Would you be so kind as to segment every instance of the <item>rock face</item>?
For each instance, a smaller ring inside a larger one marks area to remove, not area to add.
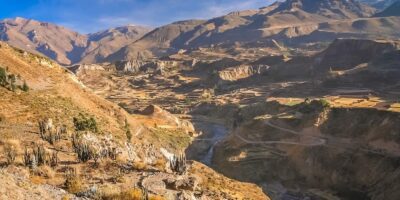
[[[78,76],[86,73],[92,71],[102,71],[106,70],[106,67],[102,65],[94,64],[79,64],[71,67],[68,67],[68,69]]]
[[[228,68],[224,70],[218,72],[219,74],[220,79],[228,81],[235,81],[241,79],[247,78],[254,75],[259,75],[267,72],[270,67],[267,65],[259,65],[255,66],[243,65],[245,66],[240,66],[236,67]]]
[[[331,70],[347,70],[355,67],[360,64],[369,62],[373,59],[388,52],[394,51],[400,47],[400,46],[397,42],[389,41],[358,40],[350,39],[337,39],[324,51],[317,56],[315,60],[317,66],[318,70],[322,70],[326,71],[329,66]]]
[[[217,145],[213,161],[223,173],[239,180],[261,183],[281,182],[286,188],[297,188],[296,184],[301,182],[302,187],[311,188],[323,191],[333,191],[330,195],[345,199],[383,199],[396,200],[399,194],[399,164],[398,160],[400,143],[400,136],[394,132],[399,129],[399,113],[367,109],[321,108],[316,104],[312,103],[305,107],[300,106],[298,112],[302,113],[295,119],[281,118],[264,120],[260,119],[247,121],[232,134],[233,135]]]
[[[15,19],[7,19],[0,21],[0,40],[5,41],[12,45],[30,52],[44,55],[54,60],[63,65],[69,65],[81,62],[90,63],[101,62],[103,58],[115,52],[127,44],[135,41],[149,31],[149,28],[132,26],[120,27],[93,34],[84,35],[54,24],[16,17]]]
[[[171,68],[179,66],[180,62],[176,61],[172,61],[154,60],[130,60],[128,61],[119,61],[115,63],[116,69],[118,71],[128,72],[132,73],[147,72],[157,72],[162,74],[166,68]]]

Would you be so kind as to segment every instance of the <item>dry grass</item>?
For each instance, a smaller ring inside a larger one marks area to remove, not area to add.
[[[78,175],[76,171],[70,171],[70,172],[66,174],[66,179],[64,184],[67,191],[74,194],[77,193],[82,192],[85,188],[84,182],[82,178]]]
[[[39,167],[38,167],[32,170],[32,174],[36,175],[37,176],[43,177],[47,179],[50,179],[55,177],[56,172],[50,167],[46,165],[44,165]]]
[[[13,139],[9,139],[2,142],[0,142],[4,144],[3,151],[4,156],[8,165],[14,164],[15,160],[16,162],[17,156],[22,152],[20,142],[21,141]]]
[[[166,164],[167,163],[166,160],[160,158],[158,159],[157,159],[154,165],[155,168],[162,172],[166,171],[165,170]]]
[[[148,169],[147,168],[147,167],[146,163],[139,161],[138,161],[134,163],[133,166],[136,170],[140,170],[140,171]]]
[[[122,191],[118,188],[114,187],[104,187],[106,188],[102,188],[99,195],[102,200],[142,200],[144,195],[141,189],[135,188],[130,189]]]

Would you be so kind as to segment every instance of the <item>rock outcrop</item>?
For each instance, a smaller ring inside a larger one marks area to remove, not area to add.
[[[130,60],[128,61],[119,61],[115,63],[116,70],[119,71],[132,73],[147,72],[156,72],[162,74],[163,74],[165,69],[169,68],[173,68],[179,66],[181,62],[175,61],[155,60]]]
[[[247,78],[254,75],[258,75],[266,73],[269,70],[270,66],[266,65],[255,65],[257,66],[249,65],[240,65],[242,66],[228,68],[224,70],[218,72],[220,79],[227,81],[235,81],[241,79]]]

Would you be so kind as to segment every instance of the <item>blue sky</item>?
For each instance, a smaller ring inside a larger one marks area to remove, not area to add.
[[[59,24],[75,30],[82,33],[94,32],[112,27],[130,24],[137,25],[145,25],[154,27],[170,23],[170,22],[188,19],[206,19],[222,15],[232,11],[259,8],[270,4],[272,0],[0,0],[0,19],[18,17],[30,18],[42,21],[50,22]]]

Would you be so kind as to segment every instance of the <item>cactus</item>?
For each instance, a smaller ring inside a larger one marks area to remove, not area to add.
[[[58,153],[57,151],[53,151],[51,155],[49,161],[51,167],[55,167],[58,166],[58,160],[59,162],[58,157]]]
[[[186,163],[186,158],[185,154],[182,154],[178,155],[174,155],[173,157],[170,161],[170,167],[172,171],[178,173],[178,174],[182,174],[185,173],[187,168]]]
[[[32,166],[32,154],[27,150],[29,149],[25,148],[24,155],[23,159],[24,161],[25,166],[30,167]]]
[[[78,160],[82,162],[86,162],[95,157],[94,154],[94,153],[90,146],[85,142],[79,140],[75,134],[72,139],[73,146],[74,150],[78,157]],[[96,162],[97,160],[99,158],[96,158]]]
[[[34,156],[36,161],[39,166],[42,165],[43,165],[47,164],[46,159],[46,152],[44,147],[42,146],[37,145],[37,146],[33,148],[33,156]]]
[[[142,189],[142,195],[141,200],[149,200],[149,197],[147,189],[143,188]]]
[[[17,154],[15,147],[11,146],[6,146],[4,150],[5,150],[6,160],[7,158],[7,164],[10,165],[14,163],[16,158],[16,154]]]
[[[57,126],[55,129],[55,133],[52,125],[48,124],[51,122],[40,121],[38,122],[39,126],[39,129],[40,137],[48,142],[53,145],[57,142],[61,140],[61,132],[66,132],[66,127],[65,129]]]
[[[26,148],[25,148],[23,160],[24,160],[24,165],[32,169],[36,168],[38,166],[45,165],[49,164],[52,167],[56,167],[58,164],[58,152],[52,152],[52,154],[47,153],[44,147],[39,145],[35,145],[32,150],[33,151],[30,151]]]

